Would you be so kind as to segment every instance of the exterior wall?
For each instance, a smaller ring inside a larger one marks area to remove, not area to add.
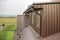
[[[28,26],[28,15],[18,15],[17,18],[17,30],[21,30]]]
[[[47,4],[41,3],[43,4],[33,4],[34,8],[38,9],[36,8],[42,8],[42,12],[43,11],[41,14],[42,16],[41,20],[42,18],[42,22],[41,25],[43,26],[40,26],[40,33],[41,37],[45,37],[56,33],[60,32],[60,4],[59,3],[55,4],[57,3],[45,3]],[[32,15],[30,15],[29,20],[29,22],[32,27],[35,31],[38,31],[36,27],[36,15],[34,18],[34,24],[32,24]],[[36,11],[34,11],[36,9],[32,10],[35,12],[33,13],[36,13]]]
[[[56,33],[60,32],[60,10],[59,12],[60,8],[60,4],[45,4],[47,5],[43,5],[43,12],[44,12],[42,16],[42,32],[41,33],[42,37],[43,37]]]
[[[14,40],[19,40],[21,38],[21,34],[23,29],[28,26],[28,22],[26,16],[22,15],[18,15],[17,18],[17,27],[15,31],[14,38]]]
[[[45,37],[56,33],[60,32],[60,25],[59,25],[60,23],[59,19],[60,21],[60,15],[59,17],[60,13],[60,10],[59,12],[60,8],[60,4],[45,4],[41,5],[34,5],[35,8],[43,8],[43,13],[41,14],[42,16],[42,27],[40,27],[41,31],[41,35],[40,33],[41,37]],[[36,26],[36,21],[35,24]],[[36,18],[36,17],[35,16],[35,18]],[[35,26],[34,25],[34,27],[35,27]]]
[[[60,2],[60,0],[50,0],[53,2]]]
[[[25,22],[24,19],[24,15],[18,15],[17,18],[17,30],[22,30],[23,29],[25,25],[24,26]]]

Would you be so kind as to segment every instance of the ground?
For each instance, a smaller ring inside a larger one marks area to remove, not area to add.
[[[0,32],[3,28],[3,26],[0,26]]]
[[[0,40],[13,40],[14,32],[16,28],[16,18],[10,18],[6,17],[4,18],[0,18],[0,26],[4,27],[2,29],[0,32]],[[6,24],[3,26],[2,25],[2,24]],[[2,27],[0,27],[0,28],[1,28]]]
[[[19,40],[39,40],[41,39],[37,37],[39,36],[36,32],[32,32],[35,30],[32,31],[32,28],[28,27],[27,27],[25,28],[24,28],[21,34],[21,39]],[[36,33],[36,34],[35,35],[35,33]]]

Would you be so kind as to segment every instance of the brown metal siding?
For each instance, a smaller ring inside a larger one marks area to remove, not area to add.
[[[60,4],[46,4],[48,5],[43,5],[43,10],[44,12],[42,16],[42,31],[41,35],[44,37],[58,32],[60,31],[60,24],[59,26],[60,22],[60,20],[59,22],[60,18],[59,14],[60,16],[60,10],[59,12],[60,8],[59,9],[60,5]]]
[[[31,15],[29,15],[29,23],[31,26]]]
[[[34,5],[35,8],[43,8],[42,19],[42,24],[40,32],[41,30],[41,34],[39,34],[43,37],[56,33],[60,31],[60,15],[59,17],[60,11],[58,10],[60,10],[59,6],[60,8],[60,4],[47,4],[45,5]],[[37,28],[36,27],[36,15],[34,18],[34,24],[32,24],[32,14],[30,17],[30,23],[33,28],[34,29],[36,29],[34,30],[38,32]]]
[[[47,14],[46,9],[47,11],[46,5],[42,5],[44,6],[43,10],[44,12],[42,16],[42,29],[41,36],[46,36],[47,30],[47,22],[46,24],[47,20],[46,17],[47,19]]]
[[[56,33],[60,32],[60,4],[59,3],[55,4],[57,3],[53,4],[54,3],[50,4],[45,4],[41,5],[43,4],[39,5],[34,5],[33,4],[34,8],[38,9],[36,8],[42,8],[43,11],[41,15],[43,16],[41,18],[42,20],[41,26],[42,25],[40,28],[41,30],[40,29],[41,35],[40,33],[41,37],[45,37]],[[34,24],[32,24],[32,15],[30,15],[29,18],[29,22],[31,26],[32,26],[34,30],[38,32],[37,28],[36,27],[36,15],[34,18]],[[38,13],[34,10],[36,9],[33,10],[34,12],[35,13],[37,14]]]
[[[60,2],[60,0],[50,0],[53,2]]]

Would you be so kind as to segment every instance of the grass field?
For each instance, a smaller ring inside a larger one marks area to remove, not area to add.
[[[2,27],[5,27],[1,30],[3,31],[0,31],[0,40],[13,40],[14,32],[16,28],[16,18],[8,18],[4,17],[6,18],[0,18],[0,25],[4,24],[6,25]]]
[[[0,18],[0,24],[1,26],[4,22],[5,25],[12,24],[16,24],[16,18],[4,17],[2,18]]]

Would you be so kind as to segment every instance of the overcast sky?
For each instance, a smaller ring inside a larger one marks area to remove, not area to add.
[[[30,5],[34,2],[42,2],[51,1],[49,0],[0,0],[0,15],[20,15],[25,11],[28,6],[29,5]]]

